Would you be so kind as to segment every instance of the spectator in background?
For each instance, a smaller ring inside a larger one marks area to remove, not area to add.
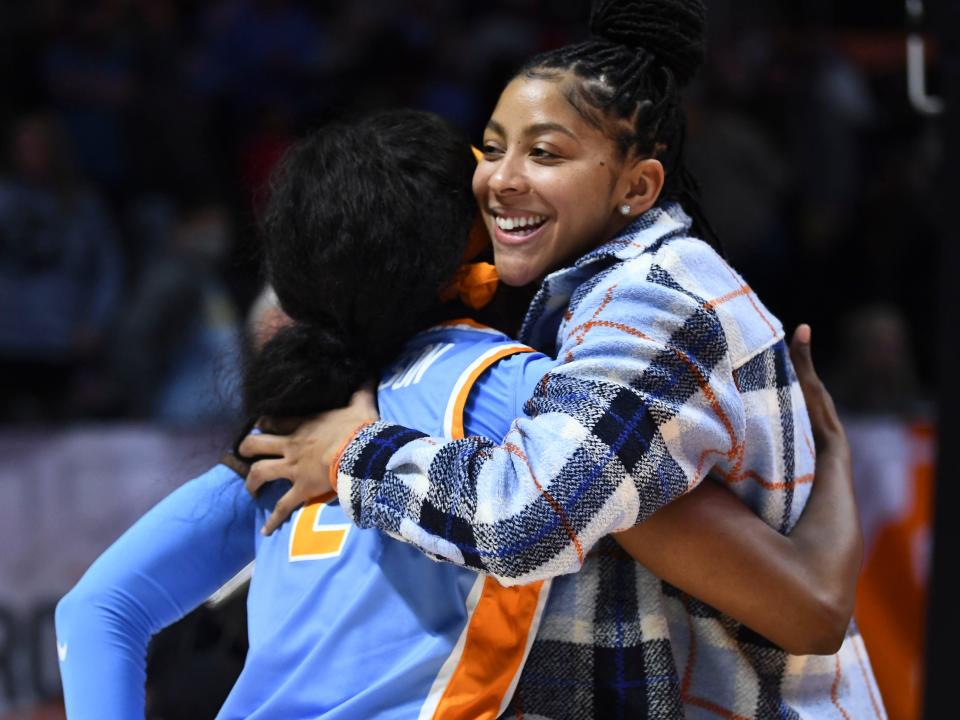
[[[832,385],[838,389],[838,402],[850,440],[853,474],[864,538],[864,563],[859,581],[855,616],[870,654],[876,678],[891,718],[898,720],[920,720],[924,670],[925,627],[933,520],[935,433],[928,399],[917,376],[913,346],[905,314],[892,305],[876,303],[861,306],[846,316],[842,323],[842,356]]]
[[[109,0],[99,0],[79,7],[70,6],[56,30],[57,39],[47,47],[42,60],[44,81],[49,97],[61,114],[76,149],[77,161],[85,176],[96,182],[113,200],[125,192],[129,171],[128,154],[127,115],[133,99],[137,81],[134,64],[134,54],[128,30],[129,15],[126,3]]]
[[[192,72],[193,81],[201,92],[226,98],[232,106],[241,125],[246,125],[264,106],[275,105],[300,113],[309,106],[313,95],[311,91],[316,72],[323,64],[328,43],[321,27],[303,4],[289,0],[222,0],[203,11],[201,38]]]
[[[219,277],[218,268],[232,241],[232,232],[227,213],[221,205],[209,204],[194,209],[179,219],[168,235],[167,244],[156,257],[147,261],[120,323],[116,340],[115,365],[121,386],[120,396],[128,402],[127,412],[135,416],[182,424],[230,420],[238,406],[235,381],[238,377],[240,357],[240,330],[237,312]]]
[[[122,262],[112,219],[97,194],[80,180],[74,168],[70,146],[62,128],[53,115],[39,114],[22,117],[14,126],[8,150],[9,170],[0,177],[0,361],[5,420],[69,417],[77,372],[98,354],[118,301],[121,285]]]
[[[836,376],[830,383],[837,388],[837,403],[845,413],[857,416],[869,415],[901,418],[905,421],[915,420],[925,415],[923,397],[916,371],[909,329],[904,314],[893,305],[873,304],[859,307],[845,316],[840,335],[843,339],[842,353]]]

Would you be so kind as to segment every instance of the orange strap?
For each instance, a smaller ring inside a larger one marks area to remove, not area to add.
[[[450,284],[440,293],[440,299],[445,302],[458,298],[468,307],[475,310],[479,310],[488,304],[496,292],[498,285],[498,276],[495,268],[491,263],[481,262],[461,265]]]
[[[440,294],[440,299],[445,302],[458,298],[469,308],[479,310],[490,302],[497,289],[498,279],[494,266],[486,262],[470,263],[490,247],[491,241],[482,217],[479,213],[471,228],[463,257],[464,264],[458,269],[452,281]],[[471,147],[475,157],[479,163],[483,156],[479,149]]]

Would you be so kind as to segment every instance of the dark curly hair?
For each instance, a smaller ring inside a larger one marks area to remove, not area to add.
[[[267,278],[293,323],[281,330],[246,362],[243,387],[246,411],[253,417],[309,414],[345,404],[354,390],[395,358],[403,342],[436,319],[438,290],[450,279],[461,260],[476,209],[470,186],[475,162],[466,139],[439,116],[411,109],[379,112],[354,123],[333,124],[320,129],[290,148],[273,177],[262,233]]]
[[[568,101],[586,121],[610,135],[623,156],[633,151],[640,157],[655,157],[663,163],[666,173],[661,199],[679,201],[694,221],[695,231],[719,250],[719,240],[702,212],[698,184],[684,164],[686,121],[680,92],[695,76],[704,60],[705,46],[706,11],[702,0],[595,0],[591,8],[589,40],[536,55],[522,67],[517,76],[559,81],[569,73],[577,80],[565,93]]]

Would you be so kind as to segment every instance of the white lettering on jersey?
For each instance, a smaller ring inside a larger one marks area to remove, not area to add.
[[[388,387],[394,390],[419,383],[426,372],[442,355],[454,347],[453,343],[427,345],[416,355],[412,356],[408,362],[404,362],[396,372],[381,382],[379,387],[383,389]]]
[[[68,643],[63,643],[57,642],[57,647],[58,657],[60,662],[65,662],[67,657],[68,647]]]

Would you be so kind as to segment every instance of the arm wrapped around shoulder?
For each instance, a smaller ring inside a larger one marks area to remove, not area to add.
[[[545,377],[525,409],[530,417],[516,420],[500,444],[476,437],[450,442],[382,422],[366,427],[344,451],[338,470],[338,489],[343,506],[361,526],[379,528],[415,544],[434,556],[492,574],[505,583],[523,583],[578,570],[592,544],[608,533],[630,527],[699,483],[719,460],[737,458],[743,447],[744,414],[733,378],[723,326],[709,304],[685,290],[665,271],[642,258],[616,266],[581,296],[561,331],[559,359],[564,363]]]

